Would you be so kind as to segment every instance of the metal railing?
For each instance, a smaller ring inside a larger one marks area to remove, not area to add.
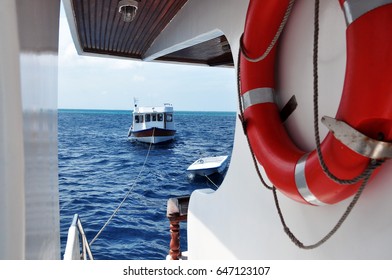
[[[88,259],[92,260],[94,259],[85,233],[80,219],[78,214],[75,214],[71,225],[68,232],[67,242],[64,255],[64,260],[88,260]]]

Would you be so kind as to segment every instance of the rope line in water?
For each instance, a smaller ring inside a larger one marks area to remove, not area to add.
[[[150,152],[152,147],[152,143],[150,143],[144,162],[141,169],[138,174],[136,178],[123,199],[103,226],[89,244],[91,246],[103,231],[109,223],[114,217],[120,209],[128,197],[129,197],[133,190],[136,185],[136,183],[139,179],[144,170],[146,164],[149,157]],[[153,131],[153,135],[151,136],[154,136],[155,129]]]
[[[220,187],[212,181],[207,175],[204,175],[216,188],[217,189]]]

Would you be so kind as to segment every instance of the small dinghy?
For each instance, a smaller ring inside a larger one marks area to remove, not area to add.
[[[228,156],[217,156],[215,157],[206,157],[200,158],[190,165],[187,169],[187,171],[194,175],[207,176],[208,176],[214,173],[221,173],[226,169]]]

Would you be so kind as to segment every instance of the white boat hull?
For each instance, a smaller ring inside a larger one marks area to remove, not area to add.
[[[173,130],[156,128],[152,128],[139,131],[133,131],[131,126],[128,135],[131,139],[135,139],[137,141],[145,143],[157,144],[171,141],[174,139],[176,130]]]
[[[153,136],[149,137],[134,137],[135,140],[143,143],[147,143],[156,144],[168,142],[172,141],[174,138],[174,136]]]
[[[201,158],[197,160],[187,168],[187,170],[190,174],[195,175],[204,176],[208,176],[215,173],[223,173],[227,167],[227,162],[228,156],[220,156],[218,157],[211,157]]]

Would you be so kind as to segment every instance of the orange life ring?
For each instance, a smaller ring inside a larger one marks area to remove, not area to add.
[[[260,56],[268,47],[275,36],[290,3],[289,0],[278,1],[274,0],[250,0],[242,42],[243,51],[240,56],[240,89],[243,106],[243,117],[246,124],[246,132],[253,151],[258,161],[263,167],[269,179],[282,193],[299,202],[315,205],[334,204],[351,196],[358,190],[360,183],[349,185],[341,185],[330,179],[324,172],[320,164],[316,150],[308,153],[301,150],[292,142],[279,117],[279,109],[274,100],[275,79],[274,74],[276,51],[276,44],[264,59],[258,62],[251,62],[244,57],[244,52],[250,57]],[[339,0],[347,19],[346,41],[347,51],[345,82],[336,118],[346,123],[356,130],[373,139],[382,132],[385,141],[392,141],[392,135],[392,1],[384,0],[362,1]],[[353,151],[329,133],[321,144],[321,150],[326,164],[331,172],[341,178],[352,178],[364,171],[369,163],[370,159]]]

